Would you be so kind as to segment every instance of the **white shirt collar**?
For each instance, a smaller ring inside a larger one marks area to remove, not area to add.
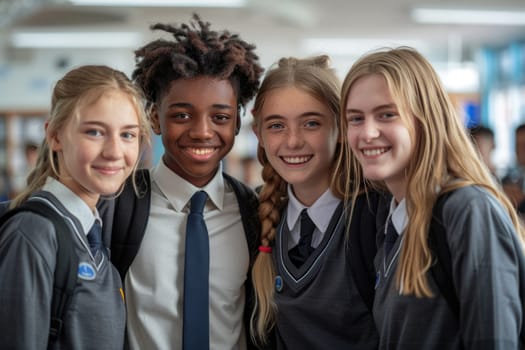
[[[195,186],[181,177],[166,166],[162,160],[152,170],[152,177],[158,186],[160,190],[168,200],[176,211],[181,212],[189,202],[194,193],[200,190],[205,191],[212,202],[219,210],[223,210],[224,188],[224,179],[222,175],[222,163],[220,163],[215,175],[208,184],[201,188]]]
[[[398,234],[401,235],[405,229],[407,225],[408,221],[408,217],[406,209],[406,200],[403,198],[400,203],[396,205],[396,202],[393,196],[390,205],[390,210],[389,215],[386,220],[391,217],[394,226]]]
[[[81,224],[85,234],[88,233],[97,218],[102,225],[99,214],[96,207],[94,213],[91,209],[82,199],[63,184],[57,180],[51,177],[48,177],[45,184],[42,189],[53,194],[67,210],[77,218]]]
[[[287,190],[289,198],[287,208],[287,224],[290,232],[299,220],[301,212],[306,207],[308,214],[318,230],[325,234],[333,214],[342,200],[334,196],[330,189],[327,189],[309,208],[300,203],[293,193],[290,185],[288,185]]]

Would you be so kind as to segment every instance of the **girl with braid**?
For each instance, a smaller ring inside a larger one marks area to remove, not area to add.
[[[163,138],[164,156],[154,168],[139,173],[143,196],[134,196],[130,185],[107,213],[114,213],[112,240],[113,261],[122,274],[127,298],[127,330],[129,346],[133,349],[247,349],[248,330],[243,321],[245,307],[249,306],[250,287],[249,270],[258,245],[257,199],[253,191],[223,172],[221,161],[231,150],[240,127],[241,108],[256,94],[262,70],[253,46],[226,31],[211,31],[209,23],[202,22],[196,14],[190,23],[177,26],[156,23],[152,28],[171,34],[172,40],[157,39],[136,51],[137,66],[132,76],[143,91],[151,109],[152,130]],[[207,250],[202,259],[195,262],[194,247],[186,244],[203,228],[195,229],[188,219],[196,193],[205,193],[202,218],[206,231],[204,241]],[[185,270],[190,264],[194,268],[206,268],[205,281],[194,282]],[[186,302],[204,293],[204,299],[199,305]]]
[[[253,108],[254,121],[253,129],[258,139],[258,158],[263,166],[262,175],[264,183],[260,192],[259,216],[262,226],[260,251],[251,273],[256,294],[256,308],[252,316],[252,335],[256,342],[280,349],[377,349],[378,337],[369,309],[373,296],[375,240],[374,196],[360,198],[354,206],[354,226],[347,231],[343,188],[348,150],[345,139],[338,126],[340,85],[326,55],[305,59],[283,58],[265,76]],[[355,281],[357,274],[364,283],[359,287]]]

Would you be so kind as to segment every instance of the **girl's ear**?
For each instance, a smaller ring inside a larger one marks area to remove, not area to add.
[[[264,148],[264,145],[263,140],[260,134],[258,126],[252,124],[252,130],[256,136],[258,140],[259,146],[263,148]]]
[[[58,136],[58,132],[50,133],[52,132],[48,129],[48,125],[49,123],[47,120],[45,123],[45,128],[46,140],[49,146],[52,151],[58,152],[62,150],[62,145]]]
[[[152,129],[156,135],[160,135],[161,134],[159,117],[157,105],[155,103],[152,107],[150,116],[151,124]]]

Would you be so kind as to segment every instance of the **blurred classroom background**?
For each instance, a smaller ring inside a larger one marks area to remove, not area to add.
[[[133,50],[161,35],[150,31],[149,26],[157,22],[170,23],[188,22],[193,13],[198,13],[203,20],[211,22],[214,30],[226,29],[255,44],[263,66],[267,69],[282,56],[308,56],[321,53],[330,55],[337,73],[343,78],[355,59],[368,51],[382,47],[411,46],[421,51],[432,63],[440,75],[467,127],[482,125],[493,130],[495,147],[490,157],[494,165],[496,176],[502,177],[516,164],[514,128],[525,121],[525,0],[368,0],[130,0],[0,0],[0,198],[8,198],[25,186],[25,177],[31,165],[31,155],[43,136],[43,125],[48,112],[52,87],[65,72],[80,64],[106,64],[131,74],[134,66]],[[256,159],[256,140],[251,130],[250,104],[248,105],[235,147],[224,163],[228,171],[253,186],[260,184],[260,168]],[[154,164],[163,152],[159,138],[155,138],[151,150],[144,160],[145,167]]]

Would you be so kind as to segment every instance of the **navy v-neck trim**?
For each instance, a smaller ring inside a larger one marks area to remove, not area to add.
[[[289,257],[288,250],[288,239],[290,234],[286,224],[286,220],[282,220],[277,228],[277,259],[279,259],[279,269],[282,273],[287,285],[296,290],[300,289],[314,278],[320,266],[322,258],[330,245],[330,243],[334,238],[336,233],[344,226],[343,203],[341,202],[335,211],[332,216],[326,232],[322,240],[301,267],[297,268],[293,263]],[[286,218],[286,208],[282,217]]]

